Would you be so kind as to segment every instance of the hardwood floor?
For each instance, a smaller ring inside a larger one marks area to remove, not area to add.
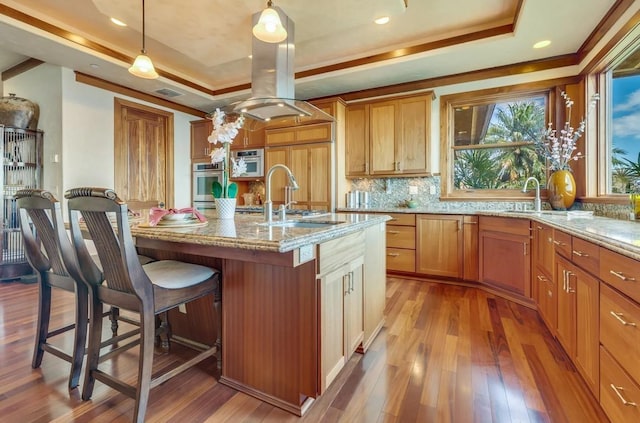
[[[607,419],[557,342],[552,338],[534,311],[475,289],[399,278],[389,278],[387,289],[386,325],[365,356],[355,354],[336,381],[302,419],[218,383],[215,363],[212,358],[152,391],[147,416],[149,422],[454,422],[599,422]],[[81,402],[79,390],[67,391],[68,363],[46,353],[40,370],[30,366],[34,337],[34,316],[38,294],[36,284],[0,283],[0,422],[126,422],[131,420],[133,401],[98,382],[91,401]],[[71,321],[73,312],[72,295],[59,293],[54,298],[53,325]],[[117,358],[113,370],[134,377],[137,347]],[[176,345],[170,354],[156,354],[154,368],[171,366],[190,353]],[[64,334],[62,344],[70,344],[71,338]]]

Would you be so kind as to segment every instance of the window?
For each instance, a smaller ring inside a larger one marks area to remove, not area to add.
[[[610,87],[611,105],[610,111],[611,115],[608,120],[611,124],[611,141],[607,147],[609,151],[607,155],[608,194],[625,194],[631,192],[634,188],[634,181],[640,181],[640,48],[629,55],[606,76],[611,79]]]
[[[541,139],[549,111],[549,101],[551,90],[523,90],[510,92],[508,88],[498,95],[479,92],[443,96],[441,100],[441,116],[446,120],[441,127],[448,128],[449,133],[441,135],[448,142],[443,147],[441,165],[443,187],[442,192],[444,197],[475,197],[486,198],[523,197],[521,190],[526,179],[531,176],[536,177],[543,186],[546,182],[546,167],[544,159],[539,156],[534,146],[534,141]]]

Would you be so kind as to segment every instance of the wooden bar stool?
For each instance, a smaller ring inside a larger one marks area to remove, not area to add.
[[[126,204],[111,189],[86,187],[71,189],[65,193],[68,203],[71,232],[74,246],[81,253],[85,243],[80,218],[94,243],[103,268],[101,275],[91,260],[79,256],[79,261],[83,276],[95,290],[90,308],[90,320],[88,357],[82,396],[84,400],[90,399],[96,379],[136,400],[133,421],[143,422],[151,389],[203,360],[216,354],[219,346],[211,346],[187,361],[165,373],[152,377],[152,368],[155,338],[155,318],[168,310],[206,295],[212,295],[220,301],[220,271],[208,267],[172,260],[161,260],[144,265],[139,263],[129,226]],[[102,321],[98,316],[104,304],[112,305],[123,309],[139,313],[141,328],[140,350],[138,360],[138,376],[135,387],[100,368],[99,351]],[[94,282],[101,279],[106,281],[101,285]]]

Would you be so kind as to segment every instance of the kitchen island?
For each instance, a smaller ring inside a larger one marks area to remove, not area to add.
[[[264,226],[261,215],[237,215],[231,220],[209,219],[206,225],[150,227],[143,224],[133,225],[131,230],[140,253],[160,259],[177,259],[217,267],[222,271],[222,364],[220,382],[298,415],[303,415],[315,399],[324,392],[356,349],[364,353],[384,323],[385,285],[385,225],[389,216],[342,213],[295,220],[303,223]],[[170,319],[174,334],[204,344],[214,343],[220,332],[212,306],[213,299],[207,297],[171,314]]]

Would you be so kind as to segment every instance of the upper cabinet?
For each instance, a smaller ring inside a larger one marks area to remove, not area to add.
[[[346,177],[418,175],[428,175],[430,171],[430,125],[432,93],[417,96],[349,105],[346,112]]]
[[[209,119],[204,119],[191,122],[191,157],[192,161],[203,161],[210,160],[211,145],[207,139],[213,129],[213,122]]]
[[[327,123],[322,123],[296,126],[281,128],[267,129],[265,132],[265,144],[268,146],[277,146],[312,143],[325,142],[333,142],[333,124],[329,122]]]
[[[260,148],[264,147],[265,143],[265,130],[261,129],[256,131],[250,131],[244,128],[240,128],[238,134],[234,140],[230,147],[233,150],[251,149],[256,148]]]

